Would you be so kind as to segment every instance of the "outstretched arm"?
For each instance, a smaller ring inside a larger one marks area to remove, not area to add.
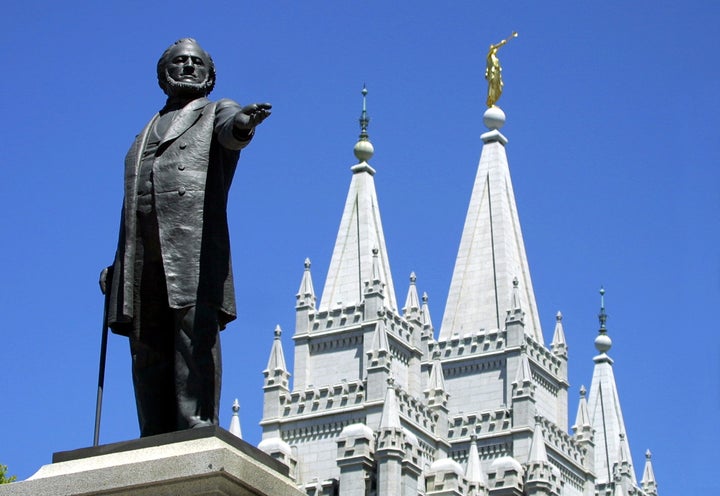
[[[226,148],[233,150],[239,150],[245,147],[253,137],[255,127],[265,120],[271,113],[272,106],[268,103],[257,103],[241,107],[234,101],[227,99],[222,99],[217,102],[216,130],[220,143]]]
[[[268,103],[254,103],[244,107],[234,115],[234,126],[236,130],[243,131],[249,131],[264,121],[271,113],[272,105]]]
[[[494,45],[490,45],[490,52],[496,51],[497,50],[501,47],[508,43],[511,39],[518,36],[518,32],[513,32],[509,37]]]

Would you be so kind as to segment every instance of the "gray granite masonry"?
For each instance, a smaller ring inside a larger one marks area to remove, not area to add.
[[[44,466],[35,474],[25,481],[0,486],[0,496],[78,496],[85,495],[142,496],[246,496],[303,495],[288,476],[286,467],[249,444],[218,427],[206,427],[200,429],[184,431],[126,442],[54,454],[53,463]]]

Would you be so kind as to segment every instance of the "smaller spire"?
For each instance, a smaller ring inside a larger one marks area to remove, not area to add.
[[[580,389],[580,399],[577,412],[575,424],[571,427],[576,436],[585,432],[591,430],[591,425],[586,396],[586,389],[583,384]]]
[[[518,277],[514,277],[512,282],[513,286],[511,298],[511,310],[515,311],[521,309],[521,305],[519,293],[519,282],[517,278]]]
[[[427,403],[430,408],[441,408],[446,410],[449,398],[449,394],[446,390],[444,375],[442,365],[439,360],[435,359],[433,362],[427,387],[424,393],[427,399]]]
[[[416,276],[414,272],[411,272],[409,279],[410,283],[406,300],[405,305],[403,308],[403,314],[406,318],[410,316],[414,316],[416,314],[420,311],[420,304],[417,291],[416,284]]]
[[[383,406],[382,415],[380,425],[380,429],[401,429],[401,425],[400,421],[396,395],[394,388],[394,380],[390,377],[387,381],[387,386],[385,400]]]
[[[648,496],[653,495],[657,495],[657,483],[655,477],[651,459],[652,457],[650,450],[647,450],[645,455],[646,459],[641,483],[643,489]]]
[[[229,432],[242,439],[242,435],[240,423],[239,412],[240,407],[238,399],[236,398],[233,403],[232,408],[233,412],[229,429]]]
[[[381,271],[380,266],[379,253],[379,249],[377,245],[374,245],[372,249],[371,276],[370,287],[375,291],[379,291],[382,289],[383,283]]]
[[[536,386],[532,376],[532,372],[527,353],[526,346],[522,344],[520,358],[515,376],[515,380],[511,383],[513,398],[518,398],[524,396],[534,397]]]
[[[421,319],[424,328],[432,329],[433,327],[431,316],[428,303],[429,299],[427,294],[425,291],[422,296]]]
[[[628,456],[626,443],[625,436],[624,432],[619,434],[620,439],[618,451],[618,459],[620,463],[628,463]]]
[[[524,385],[530,384],[532,381],[532,375],[528,357],[523,346],[523,351],[521,355],[521,359],[516,375],[513,385],[520,387]]]
[[[383,352],[388,353],[390,349],[384,323],[381,321],[377,323],[375,331],[373,337],[371,353],[377,354],[382,351]]]
[[[621,485],[620,481],[624,480],[634,482],[635,480],[628,447],[625,434],[621,432],[619,434],[619,440],[617,458],[617,463],[613,469],[616,485]]]
[[[514,277],[512,283],[513,286],[511,292],[510,303],[509,301],[510,307],[507,311],[505,322],[508,323],[512,321],[517,322],[524,322],[524,313],[521,302],[519,285],[519,281],[517,277]]]
[[[556,315],[556,323],[553,338],[551,345],[552,351],[556,354],[561,354],[567,351],[567,345],[563,326],[562,322],[563,316],[559,310]]]
[[[310,270],[311,266],[311,262],[309,258],[306,258],[304,264],[304,270],[299,290],[296,296],[297,300],[296,307],[306,307],[315,308],[316,297],[314,289]]]
[[[429,383],[429,389],[431,392],[440,391],[445,392],[446,388],[442,366],[439,360],[435,359],[432,366]]]
[[[532,441],[528,462],[531,463],[548,463],[548,461],[544,437],[542,432],[541,417],[538,415],[535,416],[535,424]]]
[[[378,258],[379,250],[377,246],[378,245],[374,245],[372,249],[373,262],[372,265],[372,282],[381,282],[381,277],[379,269]]]
[[[281,340],[282,331],[279,325],[277,325],[274,331],[274,339],[269,360],[268,362],[267,369],[271,371],[280,370],[287,371]]]
[[[363,101],[361,116],[359,120],[361,129],[358,142],[355,144],[354,151],[355,156],[361,163],[366,162],[374,155],[374,148],[369,139],[369,136],[367,131],[370,120],[367,113],[366,102],[368,91],[364,83],[362,91]]]
[[[605,291],[603,287],[600,288],[601,302],[601,307],[600,312],[598,315],[600,325],[599,334],[595,340],[595,347],[601,354],[605,354],[612,347],[612,341],[607,334],[606,321],[607,323],[607,317],[604,300]]]
[[[478,489],[482,487],[487,487],[487,481],[483,472],[477,444],[477,435],[471,434],[470,446],[465,477],[469,484],[477,486]]]
[[[547,455],[546,446],[543,430],[542,417],[539,415],[535,415],[535,425],[527,462],[526,483],[525,489],[527,494],[560,494],[560,487],[558,486],[561,474],[559,470],[550,463]]]

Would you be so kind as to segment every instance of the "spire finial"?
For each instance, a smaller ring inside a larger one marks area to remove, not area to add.
[[[360,140],[368,141],[368,135],[367,130],[369,123],[370,119],[367,115],[367,108],[366,103],[368,91],[366,86],[364,82],[363,87],[361,92],[363,96],[363,100],[362,111],[361,116],[359,120],[361,128]]]
[[[509,316],[511,312],[514,313],[520,313],[521,309],[521,303],[519,287],[519,279],[515,276],[512,281],[512,289],[510,305],[510,310],[507,311]]]
[[[599,292],[601,297],[601,307],[598,316],[600,324],[599,334],[596,338],[594,343],[597,350],[601,353],[605,353],[612,347],[612,341],[608,335],[606,325],[607,317],[604,300],[605,291],[602,285]]]
[[[424,329],[429,332],[429,336],[432,340],[433,330],[433,326],[428,303],[429,299],[427,292],[423,292],[422,298],[421,315],[421,319]]]
[[[598,315],[600,324],[600,332],[603,333],[607,332],[606,325],[607,315],[605,311],[604,296],[605,292],[604,287],[601,286],[599,293],[601,297],[601,305],[600,314]]]
[[[281,337],[282,331],[280,325],[278,324],[275,329],[274,332],[274,339],[279,340]]]
[[[354,148],[354,153],[357,159],[361,162],[366,162],[374,155],[374,148],[369,140],[369,136],[367,131],[370,120],[367,114],[367,107],[366,103],[368,91],[366,85],[364,84],[361,92],[363,96],[362,112],[359,120],[361,131],[359,139]]]
[[[628,461],[628,456],[626,444],[626,438],[625,434],[621,432],[619,435],[620,439],[618,450],[619,450],[618,454],[620,463]]]

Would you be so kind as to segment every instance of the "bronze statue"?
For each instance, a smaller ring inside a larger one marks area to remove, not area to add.
[[[487,62],[485,74],[485,78],[488,82],[488,94],[486,103],[488,107],[492,107],[499,99],[502,93],[502,89],[504,84],[502,80],[502,69],[497,54],[498,50],[513,38],[518,36],[517,32],[513,32],[511,36],[504,40],[496,44],[490,46],[487,58]]]
[[[107,298],[107,323],[113,332],[129,337],[132,360],[132,371],[141,437],[218,423],[218,405],[221,381],[221,359],[219,333],[236,315],[226,209],[228,196],[240,152],[253,138],[255,127],[271,114],[271,104],[259,103],[242,107],[228,98],[213,102],[206,98],[215,85],[215,68],[212,58],[190,37],[176,42],[163,53],[157,65],[158,83],[168,97],[166,104],[150,121],[136,138],[125,159],[125,187],[118,246],[114,262],[101,276],[101,287]]]

